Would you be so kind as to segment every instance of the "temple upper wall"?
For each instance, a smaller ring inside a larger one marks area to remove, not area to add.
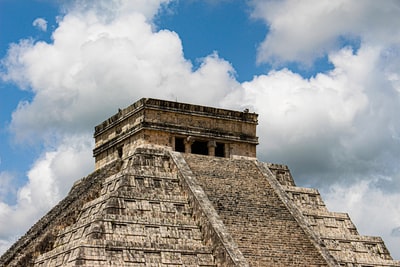
[[[138,145],[143,143],[160,145],[170,147],[174,150],[187,153],[206,154],[213,156],[229,157],[235,155],[255,157],[258,140],[256,130],[258,114],[253,113],[236,111],[155,99],[143,98],[119,112],[95,127],[95,143],[94,156],[96,160],[96,169],[119,157],[121,158]]]

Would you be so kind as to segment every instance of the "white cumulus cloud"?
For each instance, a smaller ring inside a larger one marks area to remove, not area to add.
[[[215,104],[234,88],[240,86],[234,78],[232,66],[214,54],[204,57],[198,70],[192,71],[192,64],[184,58],[180,39],[176,33],[166,30],[155,31],[141,14],[122,15],[109,22],[103,22],[91,11],[84,16],[66,15],[53,34],[54,43],[34,42],[26,40],[12,46],[4,63],[7,67],[7,72],[2,74],[4,80],[15,82],[22,87],[31,89],[35,94],[33,101],[20,103],[12,118],[11,127],[18,139],[31,139],[39,136],[47,138],[47,134],[59,131],[65,132],[91,130],[93,125],[114,113],[118,107],[124,107],[140,97],[155,97],[200,103]]]
[[[384,44],[398,43],[400,39],[398,32],[398,25],[400,25],[400,2],[395,0],[388,0],[384,3],[373,0],[358,1],[339,0],[335,1],[325,0],[286,0],[282,1],[268,0],[252,0],[253,10],[253,16],[264,20],[269,28],[269,32],[259,48],[258,57],[259,62],[271,62],[280,63],[290,61],[299,61],[309,64],[315,59],[339,48],[344,41],[378,44]]]
[[[386,175],[394,175],[399,169],[396,164],[400,157],[399,141],[400,123],[395,112],[400,106],[400,95],[394,86],[386,77],[387,65],[381,49],[374,47],[363,47],[356,53],[347,47],[328,56],[335,68],[327,73],[320,73],[314,77],[307,79],[289,70],[285,69],[258,76],[251,81],[242,84],[243,89],[229,95],[223,104],[233,107],[240,103],[244,107],[248,107],[260,114],[259,134],[261,142],[259,146],[259,156],[269,160],[288,163],[303,183],[326,185],[337,179],[356,179],[363,175],[371,175],[382,172]],[[393,61],[399,60],[392,57]]]
[[[38,18],[33,21],[32,25],[36,27],[40,30],[45,32],[46,30],[47,32],[47,21],[45,19],[41,18]]]

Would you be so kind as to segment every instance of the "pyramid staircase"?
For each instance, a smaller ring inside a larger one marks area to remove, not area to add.
[[[322,242],[323,245],[328,249],[330,254],[336,259],[341,266],[400,266],[400,261],[393,261],[383,241],[380,237],[366,236],[359,235],[358,231],[347,213],[332,212],[328,211],[317,189],[304,188],[295,186],[293,180],[283,178],[291,176],[287,167],[280,165],[266,164],[269,169],[274,171],[280,183],[282,189],[300,212],[307,224]]]
[[[69,202],[79,202],[78,212],[70,215],[71,204],[56,207],[58,213],[53,215],[64,218],[56,224],[51,222],[45,225],[44,221],[51,221],[51,212],[46,216],[23,237],[29,245],[26,249],[32,249],[32,240],[42,231],[53,233],[36,244],[30,258],[35,260],[22,259],[8,263],[0,266],[134,266],[216,266],[210,245],[203,242],[201,229],[192,216],[192,209],[189,204],[187,195],[181,189],[176,168],[172,169],[170,158],[163,150],[150,150],[142,151],[138,148],[136,153],[120,167],[120,170],[111,175],[103,177],[100,181],[90,183],[85,179],[75,184],[71,192],[83,187],[88,191],[97,191],[87,202],[78,200],[86,192],[70,195],[66,198],[73,198]]]
[[[328,211],[318,191],[314,189],[296,187],[287,166],[282,165],[262,163],[256,160],[214,158],[207,160],[201,155],[184,154],[184,157],[201,185],[213,203],[227,228],[232,235],[240,250],[252,266],[355,266],[359,267],[376,266],[400,266],[400,261],[393,261],[381,237],[361,236],[347,214]]]
[[[217,158],[207,160],[204,156],[189,154],[184,154],[185,159],[214,206],[240,250],[251,266],[329,266],[322,254],[312,242],[296,221],[262,173],[252,160]]]
[[[121,171],[106,178],[103,182],[99,197],[84,204],[75,223],[59,232],[54,243],[54,249],[39,256],[35,262],[35,266],[145,266],[174,266],[178,265],[193,266],[215,266],[211,249],[202,240],[201,230],[192,217],[190,207],[187,196],[182,192],[176,170],[172,170],[169,157],[162,151],[139,151],[126,162]]]
[[[0,266],[158,266],[162,267],[183,266],[309,266],[400,266],[400,261],[393,261],[382,240],[377,237],[360,236],[347,214],[329,212],[317,190],[297,187],[287,167],[282,165],[262,163],[253,158],[221,158],[175,152],[165,147],[147,145],[137,148],[122,160],[117,160],[75,183],[68,196],[63,200],[36,224],[0,258]]]

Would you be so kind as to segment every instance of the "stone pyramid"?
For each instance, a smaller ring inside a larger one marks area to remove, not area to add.
[[[257,115],[253,113],[232,111],[153,99],[142,99],[95,127],[96,146],[94,150],[96,169],[92,174],[77,181],[66,198],[40,220],[0,258],[0,266],[232,266],[400,266],[400,262],[392,259],[381,238],[361,236],[347,214],[328,211],[317,190],[297,187],[287,166],[257,161],[255,147],[258,141],[255,135]]]

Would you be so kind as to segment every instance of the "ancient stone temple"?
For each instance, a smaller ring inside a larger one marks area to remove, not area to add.
[[[94,155],[97,169],[91,174],[77,181],[66,198],[44,216],[0,258],[1,266],[216,266],[400,266],[400,262],[392,259],[381,238],[377,237],[361,236],[347,214],[328,211],[317,190],[297,187],[288,168],[283,165],[259,162],[256,157],[256,147],[258,140],[256,134],[257,114],[220,109],[153,99],[141,99],[113,116],[96,127]]]

